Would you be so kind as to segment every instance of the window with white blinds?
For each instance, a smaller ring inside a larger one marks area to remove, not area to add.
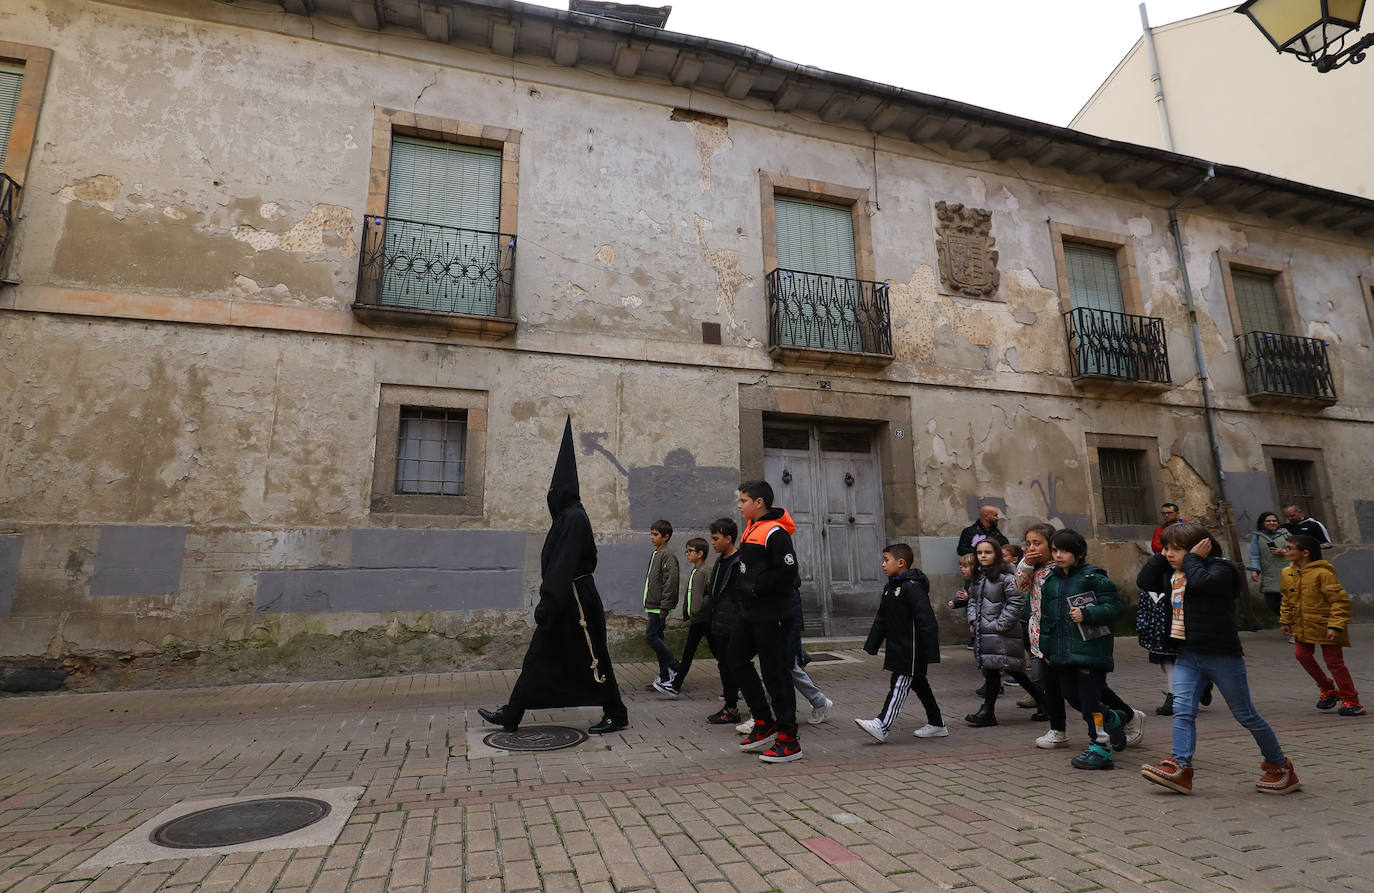
[[[1126,312],[1116,249],[1088,244],[1063,242],[1063,251],[1072,307],[1122,313]]]
[[[387,267],[382,275],[381,303],[430,310],[487,315],[495,315],[497,304],[502,153],[498,150],[397,136],[393,138],[389,173],[386,236]]]
[[[1244,332],[1256,331],[1287,335],[1274,275],[1232,269],[1231,273],[1238,312]]]
[[[0,63],[0,166],[3,166],[23,80],[23,67]]]

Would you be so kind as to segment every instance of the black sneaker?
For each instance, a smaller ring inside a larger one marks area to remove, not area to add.
[[[629,727],[628,718],[619,718],[603,715],[600,721],[596,724],[587,729],[590,734],[606,734],[621,731]]]
[[[1095,770],[1109,770],[1114,769],[1114,761],[1109,751],[1099,745],[1091,745],[1082,753],[1071,760],[1071,766],[1076,769]]]
[[[721,724],[736,725],[741,721],[741,717],[738,711],[728,708],[722,708],[721,710],[708,716],[706,720],[709,724]]]
[[[1338,714],[1344,716],[1359,716],[1366,715],[1366,711],[1359,703],[1348,702],[1339,707]]]
[[[756,719],[750,732],[740,741],[738,746],[741,751],[752,752],[762,751],[769,747],[775,741],[777,733],[776,723],[772,721],[766,722]]]
[[[1333,692],[1323,692],[1315,705],[1318,710],[1328,710],[1337,706],[1340,701],[1337,693]]]

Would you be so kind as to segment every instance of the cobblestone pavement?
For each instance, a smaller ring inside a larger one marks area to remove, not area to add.
[[[475,672],[359,680],[0,699],[0,890],[169,891],[594,890],[867,891],[970,889],[996,891],[1374,889],[1374,834],[1370,824],[1374,718],[1348,718],[1314,710],[1315,690],[1276,631],[1245,636],[1254,698],[1295,762],[1304,790],[1284,798],[1257,794],[1259,751],[1219,700],[1199,719],[1196,795],[1183,797],[1144,782],[1138,765],[1168,754],[1169,719],[1156,717],[1159,674],[1130,639],[1119,639],[1114,688],[1149,714],[1144,743],[1117,756],[1116,772],[1084,772],[1068,767],[1087,735],[1071,715],[1068,749],[1040,750],[1031,742],[1045,728],[1014,706],[1015,687],[999,702],[1000,727],[973,730],[961,720],[977,703],[972,655],[949,648],[931,678],[952,732],[946,739],[917,740],[910,732],[925,721],[913,698],[886,744],[873,743],[851,720],[876,714],[887,688],[879,658],[843,650],[846,661],[812,664],[812,675],[836,703],[828,723],[802,726],[803,761],[771,766],[737,750],[732,730],[703,722],[721,704],[712,661],[700,661],[677,701],[645,690],[653,671],[647,663],[617,667],[633,721],[627,732],[541,755],[502,754],[486,746],[476,706],[500,704],[515,673]],[[182,801],[348,786],[365,787],[362,799],[334,845],[79,870],[80,863],[164,809]],[[597,710],[532,712],[525,722],[587,726]],[[1374,689],[1367,656],[1351,651],[1357,686]]]

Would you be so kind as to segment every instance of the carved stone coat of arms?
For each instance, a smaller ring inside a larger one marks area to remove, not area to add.
[[[951,292],[967,296],[984,298],[993,295],[999,287],[1000,274],[997,268],[999,253],[994,249],[995,239],[990,235],[992,219],[990,211],[940,201],[935,204],[938,219],[937,232],[937,255],[942,286]]]

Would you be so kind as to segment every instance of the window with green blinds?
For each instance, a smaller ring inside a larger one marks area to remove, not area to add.
[[[778,296],[780,307],[780,335],[783,345],[851,351],[862,350],[862,341],[852,213],[849,207],[778,196],[774,200],[777,262],[780,270],[789,271]]]
[[[501,151],[398,136],[393,138],[389,176],[386,233],[387,267],[383,274],[380,300],[383,304],[449,312],[494,315],[497,307],[501,178]]]
[[[1284,322],[1274,276],[1269,274],[1251,272],[1232,269],[1231,273],[1238,312],[1244,332],[1256,331],[1287,335],[1287,328]]]
[[[851,208],[791,198],[775,197],[776,238],[778,266],[782,269],[857,279]]]
[[[1125,313],[1124,299],[1115,249],[1105,247],[1064,242],[1063,249],[1072,307]]]
[[[0,166],[4,165],[8,143],[22,85],[23,67],[0,64]]]

